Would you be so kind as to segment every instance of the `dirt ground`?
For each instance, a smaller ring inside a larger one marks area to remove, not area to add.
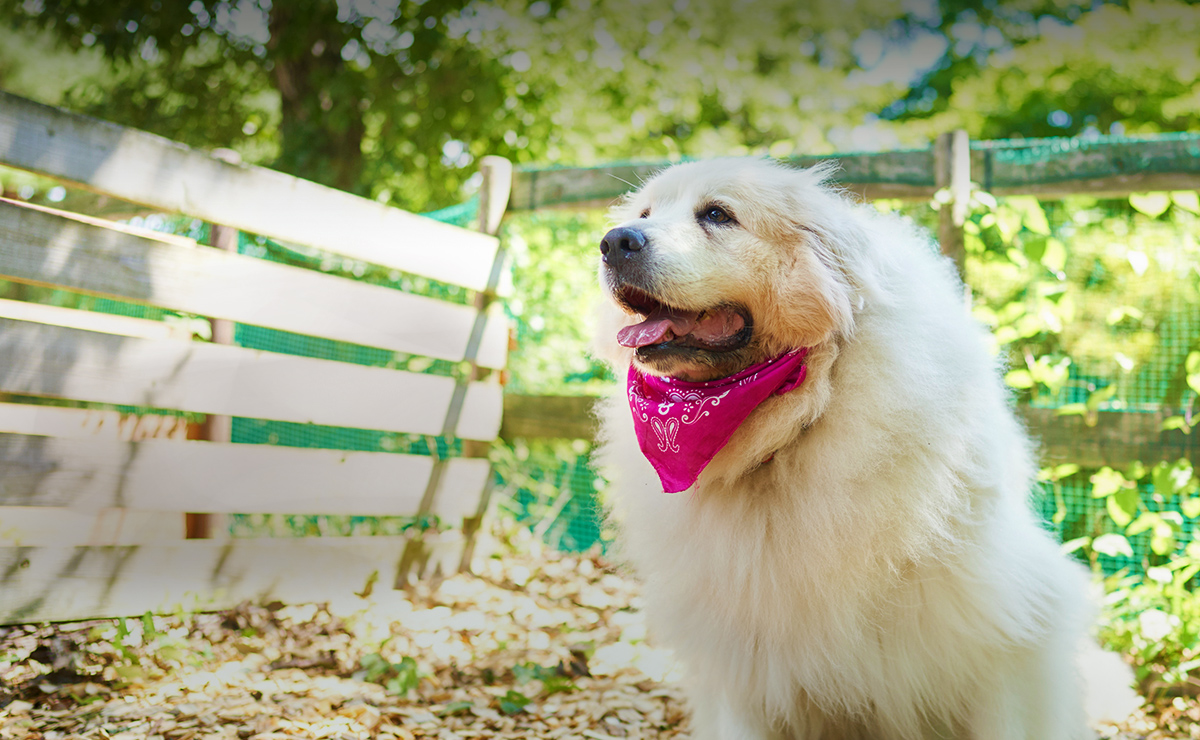
[[[406,593],[384,589],[318,606],[247,605],[222,613],[0,628],[0,738],[126,740],[353,738],[592,738],[687,738],[690,723],[677,682],[680,670],[669,653],[646,643],[637,584],[601,557],[549,555],[488,559],[478,576],[459,576]],[[1200,738],[1200,707],[1180,700],[1131,718],[1124,727],[1097,727],[1104,738]]]

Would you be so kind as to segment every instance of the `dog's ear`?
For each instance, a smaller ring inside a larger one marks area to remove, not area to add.
[[[831,165],[789,172],[785,189],[787,205],[779,211],[787,214],[786,232],[791,260],[775,279],[772,288],[772,326],[789,336],[780,338],[788,346],[810,346],[824,341],[836,334],[847,335],[853,331],[855,310],[860,304],[860,288],[853,264],[858,243],[866,238],[850,203],[825,184],[835,168]]]
[[[825,341],[835,334],[849,335],[854,328],[854,289],[841,270],[841,261],[822,239],[820,233],[807,229],[797,229],[798,244],[792,254],[792,261],[773,282],[771,300],[767,310],[772,313],[767,324],[778,337],[783,347],[812,346]]]

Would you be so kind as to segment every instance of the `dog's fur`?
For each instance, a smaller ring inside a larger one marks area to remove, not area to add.
[[[970,318],[953,265],[911,224],[857,203],[824,185],[828,170],[795,170],[765,160],[733,159],[677,165],[657,175],[613,211],[616,224],[642,229],[648,241],[641,258],[656,298],[691,310],[724,303],[745,306],[753,320],[753,339],[731,365],[706,360],[640,363],[646,371],[696,380],[726,375],[793,347],[809,347],[807,379],[798,389],[762,403],[686,493],[668,495],[638,448],[623,392],[602,409],[602,464],[609,476],[624,552],[643,579],[652,635],[674,649],[687,671],[696,739],[883,740],[895,739],[1072,740],[1088,737],[1074,655],[1088,617],[1083,570],[1063,557],[1027,507],[1034,474],[1031,443],[1011,412],[997,362],[986,349],[984,330]],[[618,328],[639,321],[610,301],[604,312],[597,348],[622,377],[636,355],[616,342]],[[700,217],[712,203],[728,209],[735,222],[714,228]],[[614,288],[613,271],[601,264],[602,284]]]

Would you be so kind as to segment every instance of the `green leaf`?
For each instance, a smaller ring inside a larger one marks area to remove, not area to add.
[[[1131,522],[1132,516],[1118,500],[1119,495],[1115,495],[1107,498],[1106,503],[1106,508],[1110,517],[1118,526],[1123,528]]]
[[[1189,434],[1192,428],[1184,417],[1180,415],[1174,415],[1164,419],[1160,427],[1161,431],[1180,430],[1185,434]]]
[[[996,214],[996,226],[1004,243],[1010,244],[1021,227],[1022,219],[1021,214],[1014,209],[1011,204],[1012,199],[1008,199],[1008,202],[1000,205],[994,213]]]
[[[1065,554],[1069,554],[1079,550],[1085,547],[1091,543],[1091,537],[1084,536],[1063,542],[1061,546],[1061,551]]]
[[[1095,538],[1092,543],[1092,549],[1097,553],[1111,557],[1115,557],[1121,555],[1128,557],[1133,557],[1133,551],[1127,539],[1123,535],[1112,533],[1108,533]]]
[[[1024,240],[1023,247],[1023,251],[1026,257],[1033,262],[1037,262],[1041,260],[1046,251],[1047,241],[1047,237],[1041,236],[1031,238]]]
[[[1146,569],[1146,575],[1149,579],[1159,583],[1170,583],[1172,580],[1172,573],[1168,568],[1160,567],[1151,567]]]
[[[506,714],[512,715],[521,712],[531,702],[530,698],[514,690],[509,690],[505,695],[499,698],[498,702],[500,710]]]
[[[1090,480],[1093,484],[1092,495],[1093,498],[1101,498],[1109,496],[1122,488],[1126,481],[1123,475],[1109,467],[1105,466],[1091,476]]]
[[[576,691],[578,688],[568,677],[556,675],[543,680],[543,690],[545,694],[550,695],[555,693]]]
[[[1155,493],[1165,496],[1175,495],[1185,490],[1192,481],[1193,469],[1190,463],[1186,459],[1182,458],[1173,463],[1161,462],[1154,467],[1151,474],[1151,482],[1154,487]]]
[[[1179,207],[1192,213],[1200,215],[1200,196],[1194,191],[1175,191],[1170,193],[1170,197],[1172,202]]]
[[[1164,556],[1168,555],[1174,552],[1178,544],[1176,538],[1172,535],[1170,536],[1156,535],[1151,538],[1150,544],[1152,551],[1159,555]]]
[[[153,619],[153,612],[148,611],[142,615],[141,620],[145,637],[144,639],[149,640],[158,635],[157,631],[155,629]]]
[[[1069,404],[1065,404],[1055,409],[1055,416],[1078,415],[1082,415],[1086,414],[1088,410],[1086,404],[1082,403],[1073,403]]]
[[[1136,460],[1128,464],[1124,473],[1126,480],[1135,481],[1144,477],[1148,471],[1140,460]]]
[[[454,716],[463,714],[469,711],[473,705],[471,701],[451,701],[435,713],[439,716]]]
[[[378,683],[380,678],[387,674],[391,667],[390,663],[378,653],[363,655],[360,659],[360,665],[364,672],[364,679],[369,682]]]
[[[1112,398],[1115,394],[1117,389],[1116,384],[1111,384],[1103,388],[1098,389],[1090,393],[1086,402],[1086,409],[1093,412],[1098,411],[1101,405]]]
[[[526,662],[520,664],[514,665],[512,669],[514,676],[518,684],[525,684],[532,680],[540,680],[544,681],[558,676],[557,667],[553,666],[548,667],[539,665],[532,662]]]
[[[1043,266],[1052,272],[1057,273],[1061,272],[1065,267],[1067,256],[1067,251],[1063,242],[1055,238],[1049,238],[1046,242],[1045,250],[1039,260]]]
[[[1200,497],[1190,497],[1180,501],[1180,507],[1184,516],[1194,519],[1200,516]]]
[[[1077,473],[1080,469],[1079,465],[1072,463],[1068,463],[1050,467],[1044,468],[1040,470],[1038,476],[1039,480],[1059,481]]]
[[[1021,389],[1028,389],[1034,385],[1034,381],[1030,371],[1023,369],[1019,369],[1008,372],[1005,376],[1005,383],[1011,387]]]
[[[1140,496],[1137,488],[1124,488],[1111,496],[1110,500],[1115,501],[1117,506],[1131,519],[1137,513],[1140,500]]]
[[[1161,519],[1157,513],[1153,512],[1146,512],[1138,516],[1132,523],[1128,525],[1125,531],[1126,536],[1135,536],[1151,529],[1161,522]]]
[[[1019,216],[1021,225],[1025,228],[1035,233],[1045,235],[1050,235],[1050,227],[1044,211],[1038,200],[1032,196],[1009,196],[1004,204]]]
[[[1129,196],[1129,200],[1132,207],[1139,212],[1144,214],[1151,218],[1156,218],[1161,215],[1170,207],[1172,200],[1169,194],[1162,192],[1154,192],[1150,193],[1134,193]]]
[[[1200,373],[1189,373],[1186,378],[1186,382],[1191,389],[1198,394],[1200,394]]]

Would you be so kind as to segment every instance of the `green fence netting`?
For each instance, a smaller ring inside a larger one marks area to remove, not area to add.
[[[1139,454],[1096,460],[1083,439],[1058,444],[1060,458],[1048,464],[1031,500],[1047,526],[1065,541],[1116,531],[1110,513],[1111,486],[1140,500],[1141,513],[1160,514],[1161,524],[1130,535],[1131,553],[1097,554],[1099,565],[1109,573],[1166,561],[1164,550],[1180,551],[1193,539],[1195,519],[1184,512],[1191,461],[1177,462],[1179,450],[1192,448],[1179,428],[1160,437],[1161,424],[1190,420],[1197,409],[1196,391],[1187,383],[1189,357],[1200,351],[1200,209],[1194,193],[1153,193],[1124,198],[1073,197],[1042,201],[1024,195],[995,200],[980,194],[968,222],[968,278],[977,315],[1001,340],[1016,404],[1113,426]],[[549,544],[574,550],[605,542],[599,525],[603,484],[590,472],[586,452],[575,458],[531,445],[521,472],[569,492],[572,502],[557,511],[536,484],[518,489],[513,507],[517,516],[535,526],[540,515],[557,517],[551,525],[538,528]],[[1038,142],[988,142],[988,146],[1013,160],[1087,149],[1088,143]],[[545,300],[541,311],[516,316],[518,336],[537,336],[530,323],[555,311],[553,301]],[[937,213],[926,204],[902,207],[903,213],[936,233]],[[1200,136],[1161,136],[1157,142],[1195,148]],[[526,305],[538,298],[520,290],[529,283],[519,269],[515,282]],[[583,280],[591,280],[591,253],[579,253]],[[1131,165],[1154,167],[1154,162],[1129,155]],[[1200,160],[1172,164],[1177,171]],[[558,239],[570,220],[562,215]],[[511,359],[520,367],[522,348]]]
[[[1032,197],[976,198],[968,223],[968,277],[977,314],[999,337],[1018,404],[1088,417],[1101,413],[1156,424],[1198,412],[1196,394],[1189,382],[1188,357],[1200,351],[1200,209],[1194,193],[1157,193],[1104,200],[1081,196],[1040,202]],[[593,295],[592,249],[603,219],[569,211],[514,212],[501,234],[515,260],[515,297],[507,303],[520,345],[510,358],[510,388],[525,394],[590,393],[606,378],[603,368],[586,358],[585,316],[572,314]],[[497,506],[556,548],[579,551],[608,543],[602,520],[604,481],[591,469],[589,444],[579,441],[516,442],[497,449]],[[1156,469],[1158,462],[1175,463],[1179,430],[1170,446],[1139,441],[1140,463],[1086,459],[1073,471],[1071,454],[1049,466],[1032,499],[1049,528],[1065,540],[1112,530],[1109,485],[1136,492],[1143,511],[1166,513],[1171,547],[1182,548],[1194,535],[1194,518],[1182,515],[1185,499],[1172,486],[1189,478],[1190,462]],[[972,142],[973,176],[984,190],[1144,172],[1200,172],[1200,133],[1145,137]],[[460,454],[457,441],[379,432],[235,418],[234,442],[426,454],[433,443],[442,455]],[[238,252],[465,304],[471,296],[466,289],[243,233]],[[239,324],[234,341],[255,349],[452,376],[461,371],[455,364]],[[130,303],[0,281],[0,296],[205,327],[203,319]],[[413,522],[356,517],[295,517],[269,522],[249,516],[234,520],[235,532],[340,534],[395,531]],[[888,153],[842,155],[845,170],[880,180],[909,177],[927,152],[912,150],[895,154],[902,167],[886,167]],[[1109,572],[1161,560],[1163,529],[1152,527],[1130,537],[1132,554],[1101,555],[1099,562]],[[193,219],[151,215],[137,223],[208,242],[208,225]],[[475,220],[478,202],[472,201],[425,215],[468,228]],[[937,214],[926,204],[903,207],[904,214],[935,231]],[[1145,425],[1132,424],[1130,434],[1144,434]],[[571,199],[588,200],[589,193],[572,192]]]

